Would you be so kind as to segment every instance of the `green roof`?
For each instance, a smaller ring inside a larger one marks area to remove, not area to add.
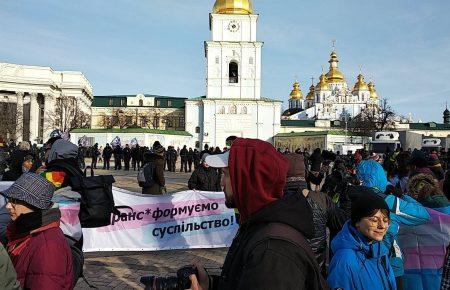
[[[141,107],[139,106],[127,106],[127,98],[132,97],[136,97],[136,95],[108,95],[106,96],[94,96],[92,103],[92,107]],[[185,101],[188,98],[183,98],[175,97],[154,95],[148,94],[144,94],[145,97],[150,97],[155,98],[155,107],[160,108],[185,108]],[[171,106],[167,105],[170,100],[172,102]],[[110,106],[110,101],[113,103]]]
[[[433,122],[428,122],[430,123],[410,123],[409,125],[410,129],[421,130],[450,130],[450,124],[437,123]]]
[[[189,136],[193,137],[192,136],[191,134],[185,131],[169,130],[150,129],[138,128],[134,128],[118,129],[115,128],[111,129],[74,129],[70,132],[75,133],[142,133],[161,134],[168,135]]]
[[[315,120],[281,120],[281,126],[290,127],[315,127]]]

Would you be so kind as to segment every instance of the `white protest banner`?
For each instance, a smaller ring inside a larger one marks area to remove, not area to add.
[[[146,251],[193,248],[207,248],[226,247],[230,245],[236,233],[238,227],[233,210],[226,207],[223,193],[192,191],[186,191],[170,195],[155,196],[141,195],[117,188],[113,188],[113,193],[116,206],[130,206],[133,210],[122,210],[122,214],[113,216],[111,225],[106,227],[90,229],[83,229],[84,239],[83,251],[87,252],[100,251]]]
[[[103,251],[148,251],[193,248],[209,248],[226,247],[230,245],[237,231],[238,227],[233,210],[226,207],[224,193],[193,191],[185,191],[170,195],[153,196],[139,194],[113,187],[113,195],[116,206],[129,206],[133,210],[123,209],[120,215],[113,215],[111,225],[106,227],[87,229],[83,229],[84,244],[82,250],[86,252]],[[67,227],[79,225],[77,214],[80,206],[66,201],[57,201],[61,212],[61,222]],[[10,187],[13,182],[0,182],[0,192]]]

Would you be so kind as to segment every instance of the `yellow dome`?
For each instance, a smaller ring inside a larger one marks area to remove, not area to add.
[[[375,88],[374,84],[371,81],[368,85],[368,87],[370,94],[370,98],[373,99],[378,99],[378,96],[376,91]]]
[[[369,88],[364,79],[364,76],[361,74],[359,74],[357,78],[357,82],[356,82],[352,92],[355,93],[353,92],[365,91],[369,91]]]
[[[216,0],[215,5],[214,3],[213,13],[216,14],[253,14],[253,6],[251,0]]]
[[[316,90],[329,90],[327,78],[328,77],[324,74],[322,74],[319,79],[319,81],[316,86]]]
[[[302,90],[301,92],[300,86],[298,82],[295,82],[293,85],[294,89],[291,91],[290,95],[290,99],[302,99],[303,97]]]
[[[306,97],[307,100],[313,100],[315,99],[314,94],[315,89],[314,85],[311,85],[309,89],[309,91]]]
[[[330,61],[329,59],[330,67],[329,72],[328,72],[326,76],[327,76],[328,83],[343,83],[345,82],[344,75],[339,71],[338,67],[338,63],[339,61],[336,52],[333,51],[330,56]]]

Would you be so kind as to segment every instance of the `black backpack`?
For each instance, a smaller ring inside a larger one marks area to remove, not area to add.
[[[87,166],[84,172],[84,176],[79,174],[79,172],[67,165],[66,169],[70,171],[73,176],[70,180],[70,184],[73,190],[79,192],[81,196],[81,201],[79,217],[82,228],[93,228],[107,226],[111,224],[111,213],[120,214],[118,209],[123,207],[116,207],[114,201],[112,191],[112,185],[115,181],[113,175],[105,175],[95,176],[92,168]],[[91,175],[87,178],[86,171],[89,167],[91,171]]]
[[[142,167],[139,172],[137,178],[139,186],[142,187],[147,188],[153,186],[155,183],[154,177],[156,169],[156,166],[154,162],[149,162]]]

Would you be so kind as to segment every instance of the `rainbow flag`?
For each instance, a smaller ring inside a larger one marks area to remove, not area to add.
[[[62,184],[63,184],[66,173],[62,171],[54,171],[50,172],[45,172],[41,173],[41,177],[42,176],[52,183],[57,189],[61,188]]]
[[[450,242],[450,215],[436,210],[427,208],[430,215],[430,219],[427,223],[417,226],[401,226],[399,233],[399,244],[402,250],[404,257],[404,266],[405,272],[403,277],[404,283],[404,289],[419,290],[435,290],[439,289],[442,275],[442,270],[446,249]]]

